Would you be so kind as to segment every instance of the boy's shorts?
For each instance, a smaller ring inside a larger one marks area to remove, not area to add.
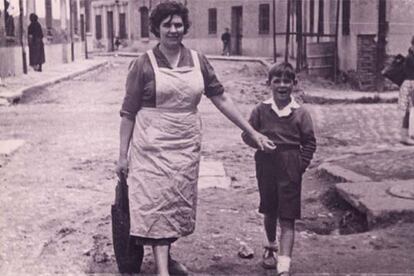
[[[257,151],[255,155],[256,167],[256,175],[258,182],[260,197],[260,201],[259,212],[268,215],[274,215],[280,218],[293,219],[300,219],[301,215],[301,183],[302,177],[300,152],[299,147],[291,146],[287,147],[279,146],[273,153],[266,153],[262,151]]]

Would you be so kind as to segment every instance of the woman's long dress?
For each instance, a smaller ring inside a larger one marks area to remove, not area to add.
[[[28,29],[28,33],[31,37],[31,40],[29,37],[29,62],[30,66],[40,65],[44,63],[45,63],[45,54],[43,40],[43,34],[42,29],[40,23],[36,22],[32,22],[29,26]]]

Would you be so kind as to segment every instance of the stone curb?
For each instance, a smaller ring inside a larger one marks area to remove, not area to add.
[[[340,196],[360,212],[365,214],[367,223],[368,229],[373,229],[382,225],[388,225],[401,220],[408,221],[414,221],[414,200],[410,198],[402,198],[389,193],[393,188],[404,187],[411,188],[413,184],[412,180],[400,180],[396,181],[392,180],[385,180],[387,181],[375,182],[341,183],[335,185],[336,189]]]
[[[230,61],[251,62],[256,62],[260,63],[266,67],[268,68],[272,65],[264,59],[263,58],[249,57],[228,56],[208,55],[206,55],[207,58],[213,60],[226,60]],[[99,53],[101,52],[96,52],[95,55],[100,56],[110,56],[131,57],[138,57],[143,54],[142,53],[122,52],[117,52],[111,53],[105,52]]]
[[[328,161],[326,161],[317,167],[318,173],[326,174],[336,180],[334,187],[339,196],[360,212],[366,215],[367,226],[370,230],[383,225],[387,225],[402,219],[408,221],[414,221],[414,204],[412,199],[400,198],[396,198],[389,194],[389,189],[397,184],[413,185],[413,180],[384,180],[379,182],[375,182],[370,178],[339,166],[332,164]],[[340,155],[336,160],[341,158]],[[331,161],[335,161],[334,157]],[[348,157],[353,155],[348,154]]]
[[[18,102],[25,94],[29,93],[34,90],[44,88],[51,85],[73,78],[86,73],[97,69],[108,64],[110,61],[103,61],[93,65],[87,68],[65,75],[56,77],[43,81],[41,81],[35,84],[24,87],[6,94],[0,95],[0,99],[6,99],[9,104],[13,104]]]
[[[391,103],[397,103],[398,99],[398,96],[394,97],[386,97],[366,95],[352,98],[346,98],[348,97],[340,98],[336,98],[324,96],[316,96],[311,94],[307,94],[305,91],[305,97],[304,99],[305,103],[328,104],[368,104]]]
[[[217,56],[207,55],[207,58],[214,60],[224,60],[231,61],[250,62],[256,62],[260,63],[266,67],[266,68],[270,68],[271,66],[271,64],[265,60],[261,58],[247,57],[239,58],[241,57],[227,56]]]
[[[322,163],[322,164],[318,166],[317,170],[320,172],[327,174],[340,182],[367,182],[372,181],[372,179],[366,176],[356,173],[352,171],[339,166],[328,163]]]

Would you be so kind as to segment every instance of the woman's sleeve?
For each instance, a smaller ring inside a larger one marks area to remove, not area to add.
[[[205,89],[205,95],[209,98],[215,96],[220,95],[224,93],[224,88],[220,82],[219,81],[215,73],[213,68],[207,59],[204,55],[199,54],[200,65],[203,77]]]
[[[252,111],[250,117],[248,121],[253,128],[257,131],[261,130],[260,129],[260,122],[259,105],[257,105]],[[256,143],[247,132],[242,132],[242,140],[248,145],[252,147],[257,149],[258,147]]]
[[[122,106],[120,113],[121,117],[126,117],[131,120],[135,120],[135,117],[142,104],[142,97],[144,92],[143,85],[144,80],[143,79],[143,70],[144,60],[142,56],[141,57],[131,62],[129,66],[129,70],[126,81],[125,90],[126,90]]]

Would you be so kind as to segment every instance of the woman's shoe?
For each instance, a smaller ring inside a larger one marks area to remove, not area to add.
[[[408,128],[402,128],[400,134],[401,135],[401,139],[400,141],[402,144],[411,146],[414,145],[414,139],[410,137],[408,132]]]
[[[401,143],[408,146],[414,146],[414,139],[409,137],[404,137],[401,139]]]

